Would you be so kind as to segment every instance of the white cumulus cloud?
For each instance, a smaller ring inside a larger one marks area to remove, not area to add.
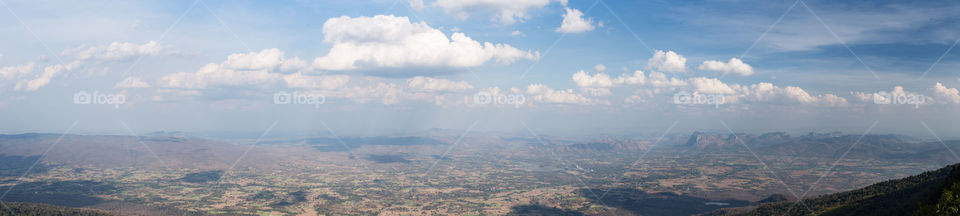
[[[624,73],[620,76],[613,80],[614,83],[619,84],[637,85],[637,84],[641,85],[646,83],[646,76],[643,71],[639,70],[637,70],[632,73]]]
[[[580,89],[581,91],[586,93],[592,96],[604,96],[611,95],[612,91],[608,88],[614,84],[609,75],[601,72],[591,75],[582,70],[573,75],[572,78],[575,83]]]
[[[690,79],[691,86],[693,87],[696,92],[704,93],[709,94],[735,94],[736,90],[730,86],[722,82],[718,79],[714,78],[699,77],[695,77]]]
[[[672,51],[665,52],[661,50],[656,50],[654,56],[648,59],[648,67],[659,71],[666,72],[685,72],[686,68],[685,64],[686,62],[686,58]]]
[[[282,75],[278,73],[287,61],[284,57],[283,52],[276,49],[266,49],[259,52],[241,53],[233,54],[229,55],[225,61],[221,63],[210,63],[202,67],[197,71],[192,73],[182,72],[167,75],[161,78],[163,86],[168,88],[201,89],[210,87],[229,86],[250,86],[265,87],[274,85],[281,79]],[[298,65],[298,58],[293,58],[291,62]]]
[[[673,77],[667,77],[666,74],[654,71],[648,76],[644,76],[644,72],[639,70],[632,73],[626,73],[612,80],[615,85],[629,84],[641,87],[636,94],[625,99],[624,103],[646,103],[651,98],[658,94],[665,93],[673,94],[679,91],[686,91],[695,94],[709,94],[722,95],[727,103],[734,104],[750,103],[757,104],[797,104],[835,107],[848,105],[846,99],[833,94],[811,94],[799,87],[792,86],[780,87],[770,83],[763,82],[749,85],[733,84],[725,83],[716,78],[700,77],[695,77],[684,79],[680,79]]]
[[[323,26],[324,42],[334,45],[326,56],[315,58],[313,66],[318,69],[331,70],[371,70],[387,68],[458,68],[478,66],[490,61],[509,64],[521,59],[535,60],[539,58],[539,52],[523,51],[506,44],[481,43],[472,39],[461,33],[454,33],[449,37],[439,30],[433,28],[422,22],[413,24],[407,17],[378,15],[373,17],[340,17],[328,19]]]
[[[960,91],[956,88],[950,88],[937,81],[933,87],[927,89],[926,94],[908,91],[902,86],[894,86],[892,90],[888,91],[872,92],[851,92],[851,94],[862,102],[871,103],[880,98],[887,97],[894,97],[885,100],[895,99],[893,100],[908,100],[913,97],[922,98],[921,105],[930,104],[960,104]]]
[[[610,76],[604,73],[597,73],[593,75],[589,75],[586,71],[581,70],[573,75],[572,78],[578,87],[613,87],[613,82],[610,77]]]
[[[808,105],[833,106],[846,106],[848,103],[846,99],[833,94],[823,94],[815,95],[811,94],[799,87],[791,86],[781,87],[765,82],[745,86],[741,86],[736,84],[730,86],[740,92],[732,96],[736,100],[743,100],[747,102],[761,102],[777,104],[796,104],[796,103]]]
[[[663,73],[655,71],[652,71],[647,78],[646,83],[654,87],[676,87],[687,86],[690,84],[685,80],[676,78],[676,77],[668,77]]]
[[[937,82],[931,90],[936,100],[946,103],[960,104],[960,91],[956,88],[949,88],[938,82]]]
[[[583,18],[584,14],[580,11],[576,9],[570,8],[566,8],[566,12],[563,15],[563,19],[560,27],[555,29],[556,32],[567,33],[580,33],[594,30],[595,28],[592,18]]]
[[[704,61],[697,69],[703,70],[714,71],[718,71],[724,74],[736,74],[742,76],[747,76],[751,75],[755,72],[752,67],[741,60],[737,58],[731,58],[728,62],[724,62],[712,60]]]

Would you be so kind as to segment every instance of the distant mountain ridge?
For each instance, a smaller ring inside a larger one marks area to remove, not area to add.
[[[757,155],[774,156],[791,156],[837,158],[844,154],[846,159],[912,159],[944,161],[942,162],[953,161],[954,157],[948,151],[944,151],[944,143],[948,146],[956,146],[960,145],[959,141],[931,142],[925,142],[913,137],[891,134],[871,134],[863,135],[843,134],[839,132],[823,133],[816,133],[812,132],[801,136],[791,136],[784,132],[775,132],[756,135],[742,133],[730,134],[695,132],[685,142],[678,147],[696,151],[703,151],[715,153],[724,153],[743,152],[747,150],[742,144],[749,146]]]
[[[789,141],[806,140],[814,140],[834,138],[848,136],[856,136],[854,135],[844,135],[840,132],[822,133],[811,132],[805,135],[797,137],[793,137],[785,132],[775,132],[765,133],[758,136],[744,133],[729,134],[713,133],[707,133],[698,131],[691,134],[685,146],[692,147],[699,149],[710,149],[723,148],[733,146],[740,146],[741,141],[744,143],[752,146],[756,144],[763,145],[782,144]]]
[[[606,138],[584,143],[577,143],[557,146],[559,151],[563,152],[586,151],[635,151],[646,150],[651,143],[648,141],[636,141],[628,139],[619,139]]]

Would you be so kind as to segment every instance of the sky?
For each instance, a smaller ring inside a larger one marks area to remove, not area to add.
[[[682,1],[428,0],[321,1],[28,1],[0,0],[0,133],[44,132],[141,134],[156,131],[280,133],[311,133],[359,136],[400,134],[437,129],[559,136],[652,134],[703,131],[763,133],[777,131],[793,132],[900,133],[931,139],[959,137],[960,103],[960,51],[953,49],[960,37],[960,4],[948,1],[740,1],[732,0]]]

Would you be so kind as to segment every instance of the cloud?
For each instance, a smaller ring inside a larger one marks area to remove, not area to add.
[[[686,58],[672,51],[665,52],[661,50],[657,50],[654,55],[654,56],[649,59],[647,67],[660,71],[665,72],[685,72],[686,68],[685,64],[686,62]]]
[[[739,90],[737,94],[731,97],[735,100],[743,100],[746,102],[761,102],[777,104],[794,104],[796,103],[808,105],[816,105],[837,107],[849,105],[846,99],[833,94],[828,94],[812,95],[799,87],[791,86],[781,87],[765,82],[754,84],[749,86],[731,85],[731,88]]]
[[[878,94],[882,92],[851,92],[852,95],[861,102],[865,102],[874,103],[876,99],[882,95]],[[901,96],[912,95],[922,95],[918,93],[905,91],[905,89],[901,86],[895,86],[890,92],[882,91],[887,94],[896,96],[901,95]]]
[[[139,88],[147,88],[151,87],[149,84],[143,81],[138,78],[132,77],[127,77],[127,78],[115,84],[114,88],[122,89]]]
[[[602,64],[599,64],[595,65],[593,69],[595,70],[593,71],[599,72],[603,72],[608,68],[604,65]]]
[[[585,93],[588,95],[598,97],[603,96],[607,96],[612,95],[612,91],[608,88],[580,88],[580,91]]]
[[[643,71],[637,70],[631,73],[625,73],[613,79],[607,74],[599,72],[592,75],[582,70],[573,75],[572,79],[581,91],[591,96],[606,96],[612,93],[610,88],[628,85],[640,88],[635,95],[624,98],[624,103],[644,103],[657,94],[664,93],[675,93],[679,91],[688,91],[697,94],[721,94],[731,103],[763,103],[786,104],[798,103],[812,105],[841,106],[847,105],[846,99],[832,94],[811,95],[801,88],[792,86],[779,87],[769,83],[760,83],[751,85],[729,84],[723,82],[716,78],[696,77],[682,79],[674,77],[668,77],[665,73],[653,71],[647,77]],[[575,98],[575,96],[565,95],[569,98]]]
[[[736,74],[742,76],[748,76],[753,74],[754,72],[753,68],[749,65],[743,62],[737,58],[731,58],[727,63],[711,60],[705,61],[697,68],[701,70],[714,71],[718,71],[724,74]]]
[[[522,32],[518,30],[516,30],[512,32],[511,33],[512,36],[517,36],[524,37],[527,35]]]
[[[736,90],[728,85],[715,78],[695,77],[690,79],[691,85],[696,92],[704,93],[709,94],[735,94]]]
[[[960,8],[956,5],[928,4],[915,4],[907,2],[900,3],[882,3],[881,10],[867,10],[856,3],[845,6],[837,5],[829,7],[816,8],[818,16],[827,21],[829,26],[842,41],[838,40],[818,21],[809,17],[801,16],[788,17],[763,40],[772,47],[784,51],[803,51],[815,49],[825,46],[838,45],[845,42],[849,45],[856,44],[893,44],[900,43],[917,44],[938,44],[954,42],[957,32],[953,25],[942,23],[941,20],[950,20],[956,18],[956,11]]]
[[[598,73],[591,75],[582,70],[573,75],[572,78],[575,83],[580,89],[583,92],[589,95],[594,96],[607,96],[612,94],[612,92],[609,88],[614,84],[609,75],[602,73]]]
[[[874,2],[868,5],[845,1],[833,1],[828,4],[809,4],[819,17],[814,16],[799,4],[759,41],[756,48],[760,52],[778,52],[807,51],[830,46],[841,46],[841,42],[851,46],[861,44],[912,44],[951,45],[960,31],[952,22],[942,21],[956,19],[956,11],[960,11],[960,4],[944,4],[945,1],[926,1],[922,2],[902,1],[892,1]],[[677,11],[684,22],[696,25],[702,32],[713,32],[717,34],[706,34],[696,36],[707,41],[716,41],[720,44],[735,43],[751,43],[756,39],[758,26],[771,26],[770,11],[784,11],[792,2],[783,2],[756,4],[741,4],[738,8],[717,13],[705,13],[711,8],[723,7],[730,2],[719,2],[705,2],[701,5],[693,5]],[[833,32],[827,30],[818,18],[821,18]]]
[[[697,77],[690,80],[691,86],[674,90],[667,90],[662,88],[642,89],[638,90],[635,94],[624,99],[624,103],[634,104],[648,103],[650,99],[655,97],[660,94],[674,94],[680,91],[685,91],[701,95],[706,94],[715,95],[722,95],[726,104],[756,104],[779,105],[802,105],[832,107],[843,107],[849,104],[845,98],[832,94],[825,94],[813,95],[807,92],[803,88],[793,86],[781,87],[765,82],[750,85],[728,84],[722,83],[714,78]]]
[[[230,54],[222,64],[223,68],[237,70],[258,70],[281,71],[296,71],[306,67],[307,63],[297,57],[286,59],[283,54],[285,53],[276,48],[274,48],[261,50],[260,52],[240,53]]]
[[[869,102],[874,100],[875,94],[876,93],[858,92],[851,92],[851,95],[855,96],[853,97],[855,98],[862,102]]]
[[[610,76],[604,73],[597,73],[593,75],[589,75],[589,74],[582,70],[573,75],[572,78],[578,87],[613,87],[613,82],[610,77]]]
[[[609,75],[601,72],[591,75],[582,70],[573,75],[572,79],[577,86],[584,92],[592,96],[606,96],[612,93],[608,88],[624,85],[634,85],[661,88],[670,88],[681,87],[690,85],[690,80],[685,80],[672,77],[667,77],[666,74],[659,72],[651,72],[649,77],[645,75],[643,71],[637,70],[632,73],[625,73],[616,78],[611,79]],[[600,71],[605,70],[605,66],[601,65],[597,65],[594,69]]]
[[[652,71],[647,78],[646,83],[652,86],[657,87],[677,87],[690,85],[687,81],[673,77],[667,78],[666,74],[656,71]]]
[[[373,102],[386,105],[398,104],[402,102],[406,99],[412,99],[405,92],[403,87],[400,85],[383,81],[375,77],[354,77],[346,75],[306,75],[301,72],[297,72],[283,76],[287,88],[303,89],[298,91],[310,94],[319,95],[323,95],[328,101],[332,99],[341,99],[355,102],[360,104],[364,104]]]
[[[561,90],[556,90],[542,84],[530,84],[526,89],[525,94],[529,95],[534,101],[545,103],[558,104],[578,104],[582,105],[593,104],[609,104],[609,102],[596,100],[573,92],[573,89]]]
[[[275,48],[273,49],[267,49],[263,50],[258,53],[250,52],[252,53],[237,53],[229,55],[226,60],[222,64],[223,67],[228,69],[251,70],[255,70],[274,69],[281,64],[283,57],[283,53]]]
[[[631,73],[625,73],[612,80],[612,86],[629,85],[639,87],[636,94],[623,99],[626,104],[647,103],[649,98],[654,98],[657,94],[669,93],[673,94],[679,91],[687,91],[696,94],[716,94],[723,95],[727,103],[757,103],[780,104],[798,104],[833,106],[844,106],[848,104],[844,98],[831,94],[812,95],[801,88],[792,86],[782,87],[763,82],[750,85],[730,84],[724,83],[717,78],[695,77],[684,79],[679,79],[675,77],[667,77],[664,73],[653,71],[649,76],[645,76],[643,71],[638,70]],[[605,82],[586,82],[586,77],[581,77],[583,84]],[[603,80],[602,76],[598,74],[590,77],[602,77],[598,79]]]
[[[893,97],[890,99],[899,100],[908,100],[912,97],[923,97],[923,101],[922,104],[931,104],[935,103],[944,104],[960,104],[960,91],[956,88],[950,88],[937,81],[934,86],[928,89],[927,90],[928,95],[915,92],[906,91],[903,86],[894,86],[891,91],[877,92],[851,92],[851,94],[861,102],[872,103],[879,97]]]
[[[939,82],[938,81],[931,90],[933,93],[935,100],[940,101],[944,103],[960,104],[960,91],[956,88],[948,88]]]
[[[509,64],[521,59],[534,60],[539,59],[539,52],[523,51],[506,44],[481,43],[472,39],[461,33],[453,33],[449,38],[440,30],[432,28],[425,23],[411,23],[407,17],[402,17],[378,15],[373,17],[358,17],[352,18],[346,16],[328,19],[323,26],[324,42],[334,44],[327,55],[315,59],[313,67],[325,70],[372,70],[390,68],[461,68],[479,66],[489,61],[494,61],[505,64]]]
[[[523,22],[527,17],[527,12],[532,9],[542,8],[551,2],[549,0],[438,0],[432,4],[433,7],[442,8],[445,12],[454,16],[460,19],[464,19],[468,18],[471,12],[480,11],[486,11],[492,13],[491,21],[499,22],[506,25],[510,25],[518,21]]]
[[[14,66],[5,66],[0,69],[0,78],[4,79],[4,80],[20,78],[33,72],[36,67],[36,63],[32,62],[27,63],[22,65]]]
[[[614,79],[610,80],[608,75],[601,73],[599,73],[593,76],[599,80],[604,81],[599,83],[605,83],[608,81],[613,85],[636,85],[658,87],[670,87],[668,88],[686,86],[690,84],[687,81],[673,77],[667,77],[664,73],[653,71],[648,77],[642,70],[637,70],[632,73],[624,73]],[[578,79],[586,81],[583,76]],[[581,76],[586,75],[583,72]],[[577,78],[575,77],[575,83]]]
[[[197,71],[193,73],[180,72],[168,75],[161,78],[163,86],[169,88],[200,89],[212,87],[229,86],[251,86],[266,87],[271,86],[278,82],[282,75],[274,72],[279,72],[283,69],[291,70],[296,69],[299,59],[295,58],[289,60],[284,58],[284,53],[276,49],[266,49],[259,52],[241,53],[233,54],[229,55],[225,61],[221,63],[210,63],[202,67]],[[286,66],[284,65],[294,64],[294,66]]]
[[[566,33],[580,33],[594,30],[595,28],[592,18],[584,19],[582,12],[576,9],[570,8],[566,8],[566,12],[563,16],[561,26],[554,30],[557,32]]]
[[[156,92],[157,94],[150,98],[153,101],[160,102],[164,102],[183,101],[190,100],[202,95],[200,91],[196,90],[174,89],[157,89]]]
[[[639,70],[637,70],[632,73],[624,73],[612,81],[617,84],[622,84],[635,85],[639,84],[641,85],[646,83],[646,77],[643,71]]]
[[[637,104],[648,103],[650,98],[654,98],[655,96],[656,95],[662,93],[662,89],[656,88],[658,89],[641,89],[636,91],[635,94],[628,97],[624,99],[624,103],[629,104]]]
[[[84,60],[119,61],[128,60],[142,56],[152,56],[159,55],[164,48],[155,41],[151,41],[141,45],[127,42],[113,42],[107,46],[99,46],[86,48],[82,46],[71,49],[68,49],[62,52],[62,55],[73,56],[79,60]]]
[[[345,87],[350,80],[350,77],[346,75],[325,75],[317,76],[305,75],[301,72],[298,72],[283,76],[283,80],[285,81],[287,88],[323,89],[339,89]]]
[[[403,89],[399,85],[391,83],[381,83],[376,83],[376,86],[368,87],[354,87],[348,91],[341,91],[333,96],[339,96],[345,98],[349,98],[360,103],[366,103],[372,101],[378,101],[382,104],[387,105],[400,103],[403,95]]]
[[[58,64],[44,67],[42,73],[37,76],[33,79],[29,79],[23,80],[18,81],[14,89],[17,91],[35,91],[44,86],[48,85],[54,77],[55,77],[66,71],[70,71],[80,67],[81,63],[79,61],[75,61],[71,63],[66,65]]]
[[[271,73],[266,70],[237,70],[225,68],[219,64],[210,63],[193,73],[180,72],[162,77],[162,80],[166,87],[172,88],[201,89],[210,87],[229,86],[258,86],[263,87],[271,85],[280,78],[280,74]]]
[[[411,9],[418,11],[423,10],[421,9],[425,8],[423,0],[409,0],[409,2]]]
[[[434,78],[429,77],[417,76],[407,80],[407,86],[411,89],[416,91],[435,92],[454,92],[471,90],[475,87],[464,81],[457,82],[444,79]]]

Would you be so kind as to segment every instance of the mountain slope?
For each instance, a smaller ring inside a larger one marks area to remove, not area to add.
[[[941,199],[942,195],[955,196],[956,192],[948,191],[960,181],[960,164],[954,164],[940,169],[901,179],[891,180],[875,184],[856,190],[820,196],[815,198],[804,199],[803,201],[809,209],[793,202],[784,202],[762,205],[751,211],[742,215],[806,215],[814,211],[816,215],[951,215],[947,214],[934,213],[938,203],[949,202],[955,202],[955,200]],[[922,205],[925,211],[919,212]]]

